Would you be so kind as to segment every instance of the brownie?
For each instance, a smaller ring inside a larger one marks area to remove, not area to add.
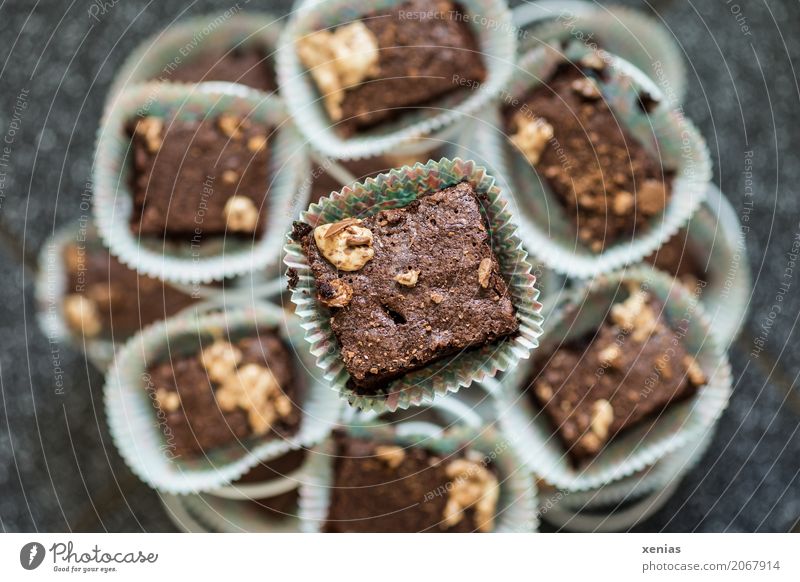
[[[436,192],[421,194],[415,201],[402,208],[384,210],[363,219],[348,218],[335,224],[320,225],[312,230],[310,226],[298,222],[294,236],[300,239],[314,277],[319,300],[331,309],[331,327],[337,337],[344,363],[357,390],[373,394],[385,390],[390,381],[459,351],[493,342],[517,331],[518,321],[482,216],[480,203],[472,186],[463,182]]]
[[[608,105],[599,88],[603,64],[589,60],[581,67],[582,63],[561,65],[547,82],[536,87],[524,97],[522,106],[506,106],[504,115],[511,142],[535,168],[575,225],[578,240],[594,252],[598,252],[647,228],[651,218],[663,211],[671,196],[671,176],[654,156],[624,128]]]
[[[219,339],[202,346],[197,352],[187,355],[174,355],[171,361],[159,362],[148,369],[147,388],[164,418],[164,433],[170,453],[176,457],[195,457],[251,437],[270,439],[286,437],[297,433],[301,419],[300,397],[290,352],[280,338],[272,330],[261,330],[254,336],[231,342]]]
[[[370,177],[374,177],[381,173],[385,173],[394,168],[399,168],[405,166],[412,166],[418,162],[425,164],[431,159],[437,160],[444,157],[444,152],[441,148],[427,153],[412,155],[384,155],[355,160],[341,160],[337,162],[348,171],[356,181],[360,182]],[[311,202],[318,202],[320,198],[328,196],[332,192],[341,190],[344,185],[326,171],[324,166],[320,166],[315,169],[311,190]]]
[[[214,50],[208,51],[189,59],[183,60],[174,68],[162,72],[155,80],[185,83],[191,83],[215,81],[238,83],[261,91],[270,92],[276,90],[276,84],[273,64],[262,49],[254,46],[246,47],[239,46],[226,50]]]
[[[650,294],[638,289],[631,289],[628,298],[612,307],[609,314],[596,331],[580,339],[564,343],[553,352],[536,359],[532,378],[533,398],[549,418],[573,460],[578,464],[595,456],[616,435],[657,414],[673,403],[692,396],[706,381],[703,371],[681,341],[684,332],[672,329],[661,314],[663,305]]]
[[[107,252],[99,243],[93,241],[83,244],[71,243],[65,246],[63,253],[66,275],[66,288],[63,303],[65,321],[72,331],[87,337],[101,337],[122,340],[134,334],[147,325],[174,315],[194,302],[191,296],[159,280],[141,275],[121,263]]]
[[[473,87],[485,80],[486,72],[477,41],[470,27],[469,20],[459,5],[449,0],[410,0],[386,10],[369,12],[359,19],[330,30],[322,30],[304,37],[297,44],[299,58],[309,70],[323,96],[326,109],[339,130],[346,136],[396,118],[409,109],[424,106],[439,98],[467,87]]]
[[[127,128],[132,140],[132,166],[130,184],[133,196],[132,231],[137,235],[190,240],[194,245],[209,236],[224,235],[250,238],[260,234],[266,221],[265,204],[269,181],[269,154],[268,139],[272,131],[267,125],[229,114],[222,114],[216,117],[190,121],[177,119],[170,121],[150,116],[133,120]]]
[[[325,531],[341,533],[486,532],[493,530],[500,490],[494,466],[474,450],[461,451],[445,456],[419,446],[402,447],[392,444],[383,444],[352,437],[339,432],[334,435],[336,449],[333,470],[333,482]]]
[[[698,282],[705,281],[707,275],[704,267],[698,258],[698,250],[693,246],[688,238],[688,233],[687,229],[683,229],[643,260],[659,269],[669,273],[689,287],[693,289],[697,287]]]

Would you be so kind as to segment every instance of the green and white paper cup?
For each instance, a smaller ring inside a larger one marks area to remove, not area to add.
[[[664,23],[639,11],[620,6],[608,6],[582,0],[545,0],[534,3],[525,2],[513,9],[512,14],[515,25],[521,29],[520,50],[522,54],[544,43],[556,47],[565,42],[577,41],[594,50],[602,49],[619,56],[643,71],[662,90],[669,105],[676,108],[683,101],[686,90],[686,69],[683,59],[683,49],[670,29]]]
[[[290,238],[286,245],[284,263],[298,274],[298,282],[292,293],[292,300],[301,319],[311,351],[330,386],[355,408],[378,411],[402,409],[426,403],[503,370],[512,369],[538,345],[537,339],[541,332],[540,304],[531,265],[517,235],[517,229],[502,192],[495,184],[494,179],[472,161],[444,159],[400,168],[345,188],[341,191],[321,200],[302,213],[301,220],[312,226],[334,222],[350,216],[369,216],[381,210],[406,206],[422,192],[434,192],[467,180],[484,200],[484,211],[493,250],[507,284],[520,326],[517,334],[492,344],[462,352],[436,367],[436,374],[431,374],[429,367],[407,374],[389,385],[386,395],[361,395],[348,385],[349,375],[344,366],[337,340],[330,326],[330,311],[318,301],[313,276],[300,244]]]
[[[308,194],[301,189],[309,166],[303,152],[303,143],[279,101],[242,86],[228,83],[205,83],[197,86],[163,84],[140,85],[121,95],[104,114],[98,136],[93,170],[95,187],[94,218],[101,236],[112,253],[125,264],[145,274],[174,283],[206,283],[266,268],[279,262],[282,240]],[[257,240],[221,236],[204,240],[202,244],[192,246],[191,242],[171,242],[158,237],[138,237],[130,231],[130,223],[133,207],[128,178],[131,166],[130,138],[125,129],[128,122],[144,114],[164,119],[191,120],[205,119],[222,113],[231,114],[268,124],[276,129],[270,136],[270,181],[263,211],[267,213],[266,229]]]
[[[711,429],[726,407],[731,393],[731,370],[726,354],[717,341],[708,319],[696,296],[680,283],[656,269],[640,267],[601,277],[575,290],[573,295],[551,315],[546,332],[541,338],[542,348],[549,352],[565,342],[581,337],[601,324],[613,304],[625,298],[627,284],[632,283],[653,294],[665,306],[661,314],[674,328],[681,324],[682,341],[688,353],[693,355],[709,380],[691,399],[669,405],[662,413],[614,437],[596,457],[578,468],[573,464],[549,419],[531,400],[529,393],[531,366],[517,366],[498,381],[488,381],[495,391],[498,419],[507,435],[514,435],[526,462],[537,476],[561,490],[572,492],[593,489],[627,477],[652,465],[666,456],[685,447],[694,447]]]
[[[311,374],[314,363],[304,350],[295,352],[295,374],[303,396],[298,404],[303,414],[300,430],[293,436],[268,440],[256,437],[206,452],[204,456],[188,459],[174,458],[162,427],[164,420],[147,389],[148,369],[152,364],[182,355],[188,350],[196,352],[198,338],[211,340],[215,337],[243,337],[264,328],[276,329],[288,346],[300,345],[302,332],[295,318],[279,308],[266,303],[256,308],[233,308],[221,313],[173,318],[152,326],[135,336],[118,352],[114,365],[108,373],[104,390],[105,406],[111,435],[118,449],[128,465],[140,479],[163,492],[177,494],[204,492],[226,485],[237,479],[260,462],[275,459],[290,450],[314,446],[322,440],[339,419],[341,412],[341,403],[325,384]]]
[[[537,259],[553,270],[574,278],[589,278],[640,261],[686,225],[704,199],[711,176],[711,163],[705,140],[680,110],[670,109],[659,88],[645,75],[629,63],[613,55],[602,53],[609,74],[607,80],[598,82],[601,92],[619,122],[657,158],[665,168],[674,172],[671,198],[664,211],[651,219],[648,227],[607,247],[603,252],[595,253],[578,241],[574,225],[527,160],[516,150],[507,138],[499,114],[480,126],[469,145],[499,173],[508,177],[519,213],[520,230],[526,246]],[[544,45],[523,55],[508,87],[508,99],[522,99],[531,89],[546,82],[558,64],[565,61],[576,62],[590,52],[581,43],[572,42],[562,53]],[[640,108],[638,95],[643,91],[660,102],[649,114]]]
[[[115,77],[109,95],[109,103],[132,86],[162,79],[168,82],[172,71],[209,52],[220,54],[235,48],[258,47],[268,59],[273,57],[284,23],[270,14],[254,12],[242,12],[237,5],[223,12],[188,18],[171,25],[146,39],[130,54]]]
[[[538,520],[536,516],[536,488],[531,474],[521,462],[517,452],[509,441],[500,433],[490,428],[479,431],[463,426],[443,431],[437,428],[429,429],[419,426],[410,426],[406,431],[401,424],[390,426],[371,426],[367,424],[345,427],[346,432],[354,437],[374,440],[379,443],[396,445],[404,447],[421,446],[445,456],[460,450],[473,450],[483,454],[485,462],[491,462],[498,472],[500,495],[494,531],[500,533],[529,533],[538,531]],[[308,479],[300,488],[300,515],[302,531],[309,533],[320,532],[327,520],[333,478],[334,444],[331,438],[313,450],[309,465]]]
[[[308,34],[355,20],[368,11],[386,9],[400,4],[403,0],[375,0],[368,5],[347,0],[311,0],[301,4],[290,19],[281,37],[277,54],[277,69],[281,94],[304,135],[314,148],[334,158],[357,159],[391,151],[413,139],[444,131],[485,106],[504,88],[512,69],[516,50],[516,32],[511,21],[511,15],[505,3],[499,0],[461,0],[459,3],[478,40],[479,49],[487,69],[487,79],[478,87],[466,94],[457,92],[438,100],[434,104],[405,113],[399,120],[385,123],[370,131],[350,138],[342,138],[337,132],[324,107],[316,86],[300,61],[296,49],[296,42]]]

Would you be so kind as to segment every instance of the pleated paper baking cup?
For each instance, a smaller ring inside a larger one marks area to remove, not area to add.
[[[498,481],[501,489],[494,531],[500,533],[529,533],[538,531],[539,522],[536,513],[536,488],[531,474],[522,464],[517,452],[509,441],[491,427],[480,431],[465,427],[456,427],[443,432],[432,433],[427,430],[416,434],[413,430],[403,431],[401,425],[387,426],[364,426],[349,426],[344,428],[351,436],[404,447],[419,446],[431,450],[440,455],[448,455],[460,450],[474,450],[484,455],[484,461],[492,463],[498,472]],[[300,488],[299,512],[302,530],[307,533],[318,533],[323,529],[327,520],[333,479],[333,465],[335,457],[335,447],[332,439],[328,439],[313,450],[308,467],[308,479]]]
[[[98,135],[94,164],[94,218],[100,234],[112,253],[125,264],[144,274],[175,283],[206,283],[266,268],[279,262],[281,245],[285,234],[307,196],[304,192],[308,163],[299,134],[287,119],[281,101],[239,85],[227,83],[206,83],[196,86],[163,84],[141,85],[123,93],[105,113]],[[140,237],[131,232],[130,221],[133,212],[132,195],[128,180],[131,169],[130,137],[125,129],[127,123],[143,114],[169,120],[197,120],[224,114],[236,115],[267,124],[276,129],[270,137],[270,181],[265,203],[268,224],[258,240],[229,236],[207,237],[200,245],[166,240],[159,237]]]
[[[708,449],[716,430],[716,422],[701,438],[698,442],[682,447],[647,468],[621,480],[591,490],[574,492],[564,496],[559,503],[568,510],[583,511],[611,507],[635,501],[680,482],[697,464]],[[546,491],[551,492],[550,488],[544,486],[541,490],[543,498],[547,496]]]
[[[477,39],[487,72],[486,81],[466,92],[455,92],[423,107],[412,108],[399,119],[381,124],[376,128],[349,138],[341,138],[325,109],[316,86],[300,61],[296,49],[296,42],[311,33],[355,20],[367,12],[383,10],[401,4],[403,0],[376,0],[367,4],[355,3],[350,0],[318,0],[303,3],[294,13],[281,36],[276,59],[280,91],[291,113],[306,138],[315,148],[332,157],[347,159],[356,159],[385,153],[410,140],[435,133],[460,122],[489,103],[504,87],[511,73],[516,54],[516,35],[506,3],[499,0],[461,0],[459,4]]]
[[[306,331],[306,339],[311,345],[311,350],[331,387],[356,408],[379,411],[403,409],[424,404],[498,372],[513,368],[538,345],[537,339],[541,332],[541,307],[531,265],[517,235],[517,229],[502,193],[486,170],[470,161],[442,159],[400,168],[345,188],[341,191],[319,201],[302,214],[301,221],[313,226],[335,222],[351,216],[368,216],[386,209],[406,206],[423,193],[437,191],[464,181],[470,182],[483,202],[483,209],[494,253],[497,258],[519,321],[518,334],[488,345],[462,352],[443,363],[435,364],[436,372],[432,374],[429,366],[408,374],[389,384],[386,395],[361,395],[348,385],[349,375],[345,368],[337,341],[330,325],[331,312],[318,301],[313,276],[300,244],[289,238],[286,245],[284,263],[296,271],[298,282],[292,292],[292,301]]]
[[[205,531],[220,533],[296,533],[301,531],[301,525],[295,508],[291,514],[281,515],[270,515],[253,503],[246,501],[219,498],[206,494],[179,496],[182,506],[195,522],[201,525]]]
[[[535,257],[550,268],[571,277],[586,278],[609,272],[642,259],[656,249],[687,223],[704,199],[711,176],[711,162],[705,141],[695,127],[685,118],[680,110],[670,109],[659,88],[631,64],[613,55],[603,53],[609,78],[598,83],[604,98],[613,111],[618,122],[652,154],[658,158],[665,169],[674,172],[671,197],[665,211],[651,218],[646,227],[596,253],[578,241],[575,227],[557,198],[549,190],[528,161],[515,149],[504,135],[491,138],[494,142],[501,141],[503,146],[494,151],[493,157],[504,156],[506,161],[493,160],[493,166],[506,170],[513,185],[514,199],[520,210],[519,220],[526,244]],[[548,47],[536,48],[523,55],[508,88],[509,99],[522,99],[530,90],[546,82],[558,64],[565,61],[576,62],[590,52],[582,44],[573,42],[561,53]],[[644,92],[660,103],[648,113],[640,107],[639,96]],[[500,124],[498,131],[484,123],[482,134],[473,136],[473,144],[485,139],[485,132],[506,132]]]
[[[341,403],[325,384],[310,373],[314,368],[314,361],[303,351],[295,351],[294,371],[303,395],[299,405],[302,411],[301,426],[295,435],[270,440],[254,437],[206,452],[201,456],[189,459],[175,458],[162,425],[164,421],[147,390],[148,367],[156,363],[196,351],[199,338],[210,342],[215,337],[244,337],[264,328],[275,329],[289,346],[298,346],[302,332],[295,318],[277,307],[265,304],[253,309],[235,308],[209,315],[176,317],[152,326],[135,336],[118,352],[114,365],[108,373],[104,390],[106,412],[112,437],[125,462],[141,480],[164,492],[178,494],[203,492],[231,483],[259,463],[277,458],[290,450],[312,446],[322,441],[341,414]]]
[[[638,11],[620,6],[604,6],[594,2],[553,0],[547,0],[534,3],[524,3],[512,10],[514,24],[522,30],[519,45],[521,55],[544,43],[555,47],[564,42],[577,41],[594,50],[601,49],[625,59],[647,75],[662,91],[668,104],[674,108],[682,103],[685,95],[687,74],[683,58],[683,50],[674,35],[663,23]]]
[[[546,332],[541,338],[542,348],[550,351],[567,341],[581,337],[601,324],[613,303],[625,299],[625,285],[634,284],[654,295],[665,306],[662,314],[674,329],[680,326],[681,339],[689,354],[693,354],[709,381],[692,397],[685,401],[671,404],[661,413],[614,437],[596,457],[578,468],[571,462],[566,449],[543,411],[532,403],[529,394],[531,366],[518,366],[502,377],[496,394],[497,414],[506,435],[516,435],[518,448],[535,474],[559,489],[571,492],[596,488],[632,475],[684,447],[695,447],[709,431],[726,407],[731,393],[731,372],[726,354],[715,338],[709,321],[695,295],[674,279],[654,269],[640,267],[601,277],[577,289],[571,299],[550,316]]]
[[[168,82],[174,70],[208,53],[223,54],[232,49],[259,48],[268,59],[273,56],[284,22],[266,13],[246,12],[232,9],[224,12],[200,16],[179,21],[144,40],[127,58],[114,79],[109,95],[109,102],[132,86],[162,79]]]
[[[753,288],[742,229],[736,214],[728,201],[715,185],[710,184],[706,201],[694,216],[688,226],[685,252],[706,270],[706,283],[700,298],[706,314],[712,322],[712,330],[721,346],[726,350],[735,339],[746,317]]]
[[[50,343],[59,346],[68,346],[84,353],[91,363],[100,370],[105,371],[114,357],[114,343],[109,339],[102,337],[90,337],[74,332],[68,325],[63,311],[64,301],[66,297],[68,276],[64,258],[64,252],[68,245],[86,237],[77,229],[71,226],[59,230],[46,240],[39,254],[38,260],[39,268],[35,282],[36,317],[40,327]]]

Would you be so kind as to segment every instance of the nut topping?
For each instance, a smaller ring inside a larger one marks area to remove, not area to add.
[[[417,284],[420,271],[418,270],[411,270],[406,272],[398,274],[393,279],[400,284],[407,287],[413,287]]]
[[[362,268],[374,255],[372,232],[368,228],[361,226],[362,220],[349,218],[338,223],[321,225],[314,229],[314,237],[318,248],[325,258],[339,270],[348,271],[356,271]]]
[[[404,449],[398,446],[382,445],[375,448],[376,457],[387,464],[392,469],[397,468],[402,463],[405,458],[405,453]]]
[[[208,347],[201,351],[201,361],[211,380],[218,382],[222,382],[235,372],[237,365],[241,362],[243,355],[241,351],[235,346],[228,342],[223,340],[217,340]]]
[[[480,261],[478,272],[478,280],[482,288],[488,288],[490,282],[492,269],[492,262],[490,258],[485,258]]]
[[[223,211],[227,228],[234,232],[254,232],[258,224],[259,216],[258,209],[252,200],[246,196],[234,195],[226,202]]]
[[[554,128],[542,118],[534,117],[532,118],[519,113],[516,117],[517,132],[511,136],[510,140],[522,153],[529,162],[533,165],[538,164],[541,158],[541,155],[554,135]]]
[[[71,294],[64,299],[63,308],[63,312],[66,320],[70,328],[77,332],[81,333],[86,337],[93,337],[98,335],[102,329],[101,317],[97,306],[94,302],[79,294]]]
[[[281,391],[277,381],[272,373],[268,368],[255,364],[247,364],[231,372],[216,392],[216,397],[220,407],[223,411],[230,412],[238,407],[244,409],[248,414],[248,421],[254,433],[258,435],[264,434],[269,431],[277,416],[275,401],[285,397]]]
[[[599,439],[604,440],[608,439],[609,429],[614,419],[614,413],[613,408],[609,401],[604,399],[599,399],[592,404],[592,411],[590,429]]]
[[[684,357],[683,363],[687,369],[687,376],[691,384],[696,387],[706,384],[707,380],[706,375],[698,364],[696,359],[688,355]]]
[[[352,299],[353,293],[353,288],[341,279],[334,279],[320,285],[318,294],[320,302],[329,307],[344,307],[349,304]]]
[[[596,82],[590,78],[582,78],[572,81],[571,88],[585,98],[593,100],[595,99],[599,99],[602,95]]]
[[[667,201],[667,191],[663,182],[655,179],[646,179],[638,189],[637,196],[638,207],[643,214],[648,216],[656,214],[665,208]]]
[[[175,412],[180,406],[180,397],[177,391],[172,391],[160,388],[156,392],[156,401],[159,407],[165,412]]]
[[[238,139],[241,134],[240,124],[241,125],[240,119],[233,115],[229,114],[221,114],[217,120],[217,124],[220,130],[227,136],[234,139]]]
[[[254,136],[249,139],[247,143],[247,147],[251,152],[256,153],[262,151],[266,147],[267,143],[267,136]]]
[[[157,152],[161,148],[162,140],[163,120],[159,118],[151,116],[147,116],[138,121],[135,128],[135,132],[145,138],[147,149],[152,153]]]
[[[443,517],[445,525],[451,527],[459,523],[463,518],[464,510],[474,506],[475,518],[479,530],[486,532],[493,529],[495,513],[500,491],[498,482],[494,474],[480,463],[464,459],[457,459],[448,464],[445,471],[452,484],[444,511]]]
[[[436,292],[432,292],[430,295],[431,301],[436,304],[440,304],[444,300],[444,296],[440,293]]]
[[[361,22],[357,21],[337,28],[334,32],[321,30],[306,36],[297,42],[297,50],[300,60],[309,71],[323,96],[325,107],[333,121],[341,121],[343,114],[341,106],[344,97],[344,91],[351,86],[356,85],[369,78],[377,75],[379,58],[377,37]]]

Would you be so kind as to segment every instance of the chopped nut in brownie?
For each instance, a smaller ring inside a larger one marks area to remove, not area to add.
[[[176,456],[196,456],[249,437],[278,438],[291,435],[298,430],[301,418],[298,395],[290,352],[279,337],[271,330],[260,330],[256,336],[242,339],[232,343],[221,339],[204,346],[196,353],[185,356],[173,356],[172,360],[159,363],[149,369],[150,380],[147,389],[152,393],[165,416],[172,438],[170,443]]]
[[[493,342],[517,331],[518,324],[507,286],[491,248],[489,236],[474,189],[466,182],[439,191],[423,195],[406,207],[382,211],[364,219],[348,218],[337,223],[320,225],[302,238],[302,245],[314,277],[319,300],[332,308],[331,326],[338,340],[344,362],[355,386],[367,394],[386,389],[391,380],[459,351]]]
[[[486,72],[474,34],[459,5],[449,0],[408,0],[389,9],[370,12],[359,19],[342,25],[332,30],[320,30],[297,40],[297,50],[300,60],[309,70],[322,96],[328,115],[345,135],[370,128],[396,117],[410,108],[421,106],[460,89],[464,84],[452,80],[457,72],[459,80],[480,83],[485,79]]]
[[[474,450],[466,450],[445,457],[420,446],[404,447],[382,444],[335,433],[336,446],[333,485],[326,528],[330,532],[493,532],[499,498],[500,486],[493,466]]]
[[[548,82],[535,88],[523,99],[525,107],[506,107],[505,116],[511,142],[541,175],[575,224],[579,241],[596,253],[647,227],[650,219],[664,210],[671,195],[671,177],[656,158],[624,128],[604,99],[598,85],[597,77],[604,64],[599,57],[583,64],[583,70],[571,64],[560,66]]]
[[[563,344],[552,353],[539,356],[535,362],[535,370],[531,379],[534,399],[545,411],[574,461],[579,462],[592,458],[616,435],[656,414],[674,402],[690,397],[706,382],[705,374],[680,340],[680,335],[672,329],[661,314],[662,306],[652,295],[632,287],[628,298],[613,306],[608,317],[597,330],[580,339]]]
[[[190,239],[195,244],[206,237],[225,234],[250,237],[260,235],[266,220],[264,210],[269,181],[269,156],[266,144],[271,131],[266,125],[229,114],[199,121],[167,120],[149,116],[132,121],[128,127],[132,141],[133,159],[130,179],[134,208],[131,219],[131,228],[137,234],[157,237]]]

